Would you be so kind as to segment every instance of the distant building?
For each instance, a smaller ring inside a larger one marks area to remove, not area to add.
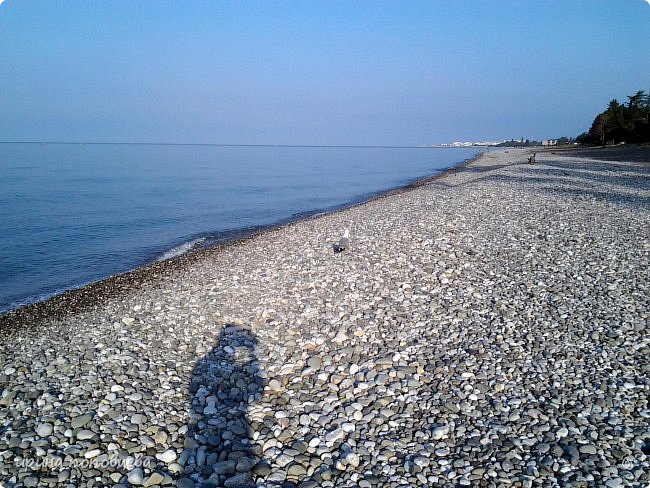
[[[549,139],[547,140],[543,140],[542,142],[542,146],[556,146],[558,142],[557,139]]]

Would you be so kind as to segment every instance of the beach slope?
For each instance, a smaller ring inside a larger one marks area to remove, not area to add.
[[[30,327],[4,327],[0,349],[0,480],[7,486],[116,486],[304,486],[533,486],[640,486],[650,481],[650,439],[648,398],[650,285],[650,168],[644,163],[600,161],[549,152],[537,153],[537,164],[528,164],[525,150],[491,151],[469,164],[425,184],[339,212],[297,222],[238,243],[202,253],[140,286],[129,287],[79,311],[42,317]],[[347,227],[350,231],[350,248],[335,254],[333,247]]]

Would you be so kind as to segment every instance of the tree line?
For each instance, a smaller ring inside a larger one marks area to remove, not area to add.
[[[582,134],[575,140],[580,143],[605,145],[609,144],[650,142],[650,95],[641,90],[634,95],[628,97],[628,104],[621,104],[615,99],[610,101],[606,110],[596,116],[589,131]]]
[[[496,145],[495,147],[534,147],[543,145],[542,141],[533,140],[521,138],[520,140],[516,140],[512,139],[508,141],[504,141]],[[561,138],[554,139],[555,145],[559,146],[572,144],[577,140],[571,137],[559,137]]]

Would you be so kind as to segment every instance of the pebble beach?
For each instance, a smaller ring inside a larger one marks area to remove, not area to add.
[[[554,487],[637,487],[650,485],[650,163],[596,160],[566,152],[538,151],[535,164],[527,164],[527,149],[494,150],[441,176],[341,211],[303,220],[230,244],[144,269],[129,286],[130,276],[113,278],[88,290],[105,290],[96,295],[83,290],[0,318],[0,483],[5,487],[177,486],[182,487]],[[335,254],[334,245],[348,227],[351,248]]]

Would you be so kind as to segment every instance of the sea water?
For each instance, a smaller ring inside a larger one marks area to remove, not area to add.
[[[404,185],[415,179],[434,174],[475,155],[478,149],[350,147],[304,147],[181,145],[0,143],[0,313],[40,300],[66,290],[200,247],[221,242],[248,230],[287,222],[300,217],[361,201],[378,192]]]

